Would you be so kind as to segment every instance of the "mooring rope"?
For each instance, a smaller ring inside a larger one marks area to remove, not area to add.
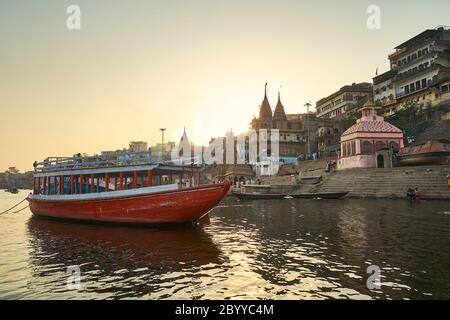
[[[14,214],[17,213],[18,213],[28,208],[30,206],[28,205],[23,208],[16,211],[10,212]]]
[[[15,208],[28,199],[26,198],[24,199],[12,207],[0,213],[0,215],[2,215],[9,212],[11,210]],[[17,211],[13,212],[14,213],[24,210],[26,207]]]

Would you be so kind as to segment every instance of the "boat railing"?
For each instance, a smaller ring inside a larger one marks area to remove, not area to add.
[[[151,164],[152,162],[151,152],[145,151],[140,152],[130,152],[118,153],[110,155],[90,156],[59,157],[50,157],[35,165],[35,172],[51,172],[72,169],[77,169],[94,168],[115,166],[147,164]]]

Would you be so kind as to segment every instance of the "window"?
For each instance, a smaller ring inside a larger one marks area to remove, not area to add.
[[[373,149],[372,147],[372,143],[369,141],[363,141],[361,145],[361,153],[364,154],[371,154]]]
[[[404,89],[405,94],[408,94],[409,92],[409,86],[405,86]]]
[[[427,87],[427,83],[426,79],[422,79],[422,88],[426,88]]]
[[[410,92],[411,92],[415,91],[415,87],[414,83],[412,83],[408,86],[410,86]]]
[[[419,90],[420,88],[420,81],[416,81],[415,86],[416,86],[416,90]]]
[[[375,144],[375,151],[378,151],[383,149],[387,147],[385,142],[383,141],[376,141]]]

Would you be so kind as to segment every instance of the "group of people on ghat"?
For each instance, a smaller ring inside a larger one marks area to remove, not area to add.
[[[417,187],[413,188],[408,188],[406,195],[407,199],[412,200],[420,200],[421,195]]]
[[[334,162],[330,162],[326,164],[325,168],[325,172],[331,172],[336,171],[337,167],[336,161],[332,161]]]

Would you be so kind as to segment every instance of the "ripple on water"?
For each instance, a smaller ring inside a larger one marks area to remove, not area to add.
[[[195,228],[185,227],[128,228],[66,223],[31,218],[29,210],[2,218],[0,245],[0,297],[7,299],[21,298],[32,299],[135,299],[375,299],[450,298],[450,276],[447,271],[449,265],[450,229],[448,222],[448,202],[428,202],[418,208],[402,201],[349,199],[336,201],[297,200],[275,201],[239,201],[228,197],[223,203],[212,211],[210,223]],[[367,266],[378,265],[381,271],[381,289],[371,291],[366,288]],[[75,291],[67,287],[67,266],[80,265],[82,278],[81,288]],[[0,211],[18,199],[0,199]]]

